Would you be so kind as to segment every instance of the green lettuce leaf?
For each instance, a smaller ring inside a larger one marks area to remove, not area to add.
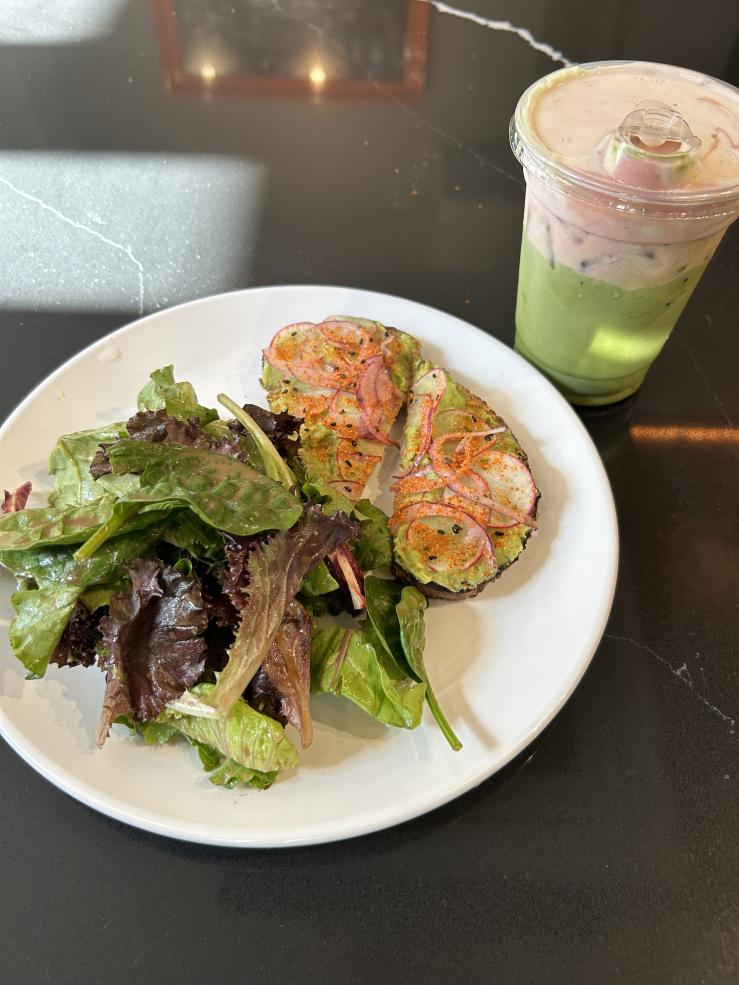
[[[243,766],[228,757],[209,775],[210,783],[230,789],[239,784],[250,786],[257,789],[267,789],[274,783],[277,778],[279,771],[275,770],[266,772],[256,771]]]
[[[312,682],[315,691],[342,695],[352,701],[373,717],[391,726],[413,729],[419,725],[422,715],[425,692],[425,685],[404,674],[387,652],[371,626],[365,623],[362,629],[345,629],[333,627],[320,630],[313,638],[311,652]]]
[[[267,773],[294,767],[298,762],[298,753],[286,735],[283,727],[276,721],[252,709],[243,699],[239,698],[233,705],[226,716],[218,718],[206,718],[183,714],[168,708],[159,716],[159,721],[173,725],[180,733],[197,742],[202,743],[214,749],[222,756],[247,769]],[[206,702],[212,694],[215,685],[200,683],[189,692],[202,702]]]
[[[331,593],[339,588],[339,584],[333,577],[329,571],[325,561],[321,561],[313,570],[309,575],[304,578],[299,590],[300,594],[312,598]]]
[[[353,505],[346,495],[323,482],[318,480],[302,482],[301,490],[309,501],[322,506],[324,513],[331,515],[337,512],[343,512],[349,517],[353,510]]]
[[[225,667],[217,676],[217,682],[207,701],[219,715],[225,715],[256,674],[279,630],[288,608],[306,575],[325,557],[356,534],[356,525],[345,518],[326,516],[318,507],[307,507],[294,529],[279,532],[264,544],[258,544],[249,552],[247,564],[248,593],[241,608],[241,620]],[[207,714],[205,707],[200,713]]]
[[[127,577],[127,567],[134,559],[149,556],[160,531],[157,527],[146,532],[117,538],[108,542],[89,560],[77,561],[70,547],[49,547],[19,551],[0,551],[0,562],[14,574],[23,586],[10,597],[16,614],[9,630],[11,648],[32,676],[43,676],[51,656],[60,639],[69,618],[78,600],[100,585],[109,589]]]
[[[170,520],[165,526],[162,532],[162,539],[175,547],[187,552],[191,556],[208,564],[218,563],[223,560],[224,553],[223,538],[219,531],[204,522],[190,510],[182,510],[173,514]]]
[[[184,420],[195,419],[202,425],[207,425],[219,418],[218,412],[214,409],[205,407],[199,404],[194,388],[189,382],[176,382],[174,378],[173,365],[168,365],[151,373],[150,380],[139,393],[137,404],[140,411],[148,410],[155,411],[164,409],[169,415]]]
[[[116,720],[117,724],[125,725],[133,736],[139,734],[147,745],[160,745],[177,736],[185,738],[196,749],[204,771],[210,774],[209,781],[215,785],[231,788],[239,784],[250,786],[259,789],[266,789],[274,783],[280,771],[261,772],[249,768],[228,757],[223,757],[218,750],[204,742],[192,738],[179,730],[175,721],[154,721],[138,722],[127,716],[119,716]]]

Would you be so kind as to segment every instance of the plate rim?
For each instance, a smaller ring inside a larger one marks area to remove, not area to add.
[[[68,358],[34,386],[1,423],[0,440],[36,396],[72,365],[88,357],[139,325],[186,308],[192,308],[225,298],[273,292],[310,292],[331,291],[359,293],[430,311],[483,335],[488,342],[503,349],[538,379],[561,406],[590,449],[609,509],[605,522],[610,549],[607,554],[608,580],[600,616],[582,650],[583,656],[563,691],[545,712],[504,755],[476,770],[451,788],[435,788],[394,805],[368,812],[355,819],[339,819],[315,824],[312,828],[283,828],[275,838],[274,829],[252,827],[233,832],[231,828],[222,828],[220,834],[207,824],[186,820],[168,822],[154,812],[142,811],[97,790],[93,784],[70,775],[69,770],[49,767],[44,756],[37,756],[24,745],[22,731],[9,723],[0,707],[0,734],[21,759],[55,787],[86,806],[117,821],[154,834],[189,843],[230,848],[261,848],[270,849],[332,843],[363,836],[405,823],[455,800],[479,785],[509,764],[548,726],[569,700],[592,662],[611,613],[618,576],[620,545],[616,506],[607,472],[593,440],[578,415],[550,381],[511,347],[481,328],[440,308],[400,295],[346,285],[294,283],[263,285],[207,295],[154,311],[128,322],[95,340]]]

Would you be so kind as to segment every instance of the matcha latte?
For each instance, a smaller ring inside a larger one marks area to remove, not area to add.
[[[581,66],[556,72],[532,86],[521,98],[511,125],[511,146],[524,167],[527,189],[516,314],[516,349],[548,375],[574,404],[611,404],[635,391],[663,346],[727,228],[739,210],[739,92],[728,85],[687,70],[647,63],[615,62]]]

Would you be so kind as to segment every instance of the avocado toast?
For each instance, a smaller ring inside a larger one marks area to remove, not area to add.
[[[539,492],[530,473],[527,456],[506,424],[484,401],[456,382],[449,372],[426,361],[418,361],[409,395],[408,410],[399,470],[393,489],[396,495],[391,523],[394,539],[395,573],[430,597],[456,599],[476,595],[519,556],[536,524]]]
[[[336,316],[319,323],[302,322],[287,326],[277,333],[264,351],[262,382],[272,411],[288,413],[302,420],[298,455],[308,480],[323,489],[327,488],[355,502],[360,499],[371,474],[381,461],[386,448],[393,444],[389,432],[406,399],[419,353],[418,343],[409,335],[371,320]]]

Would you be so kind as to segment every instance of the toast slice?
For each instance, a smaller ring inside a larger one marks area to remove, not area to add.
[[[407,419],[395,492],[394,511],[390,523],[394,535],[395,575],[415,585],[428,597],[454,599],[475,596],[518,557],[535,527],[540,495],[529,468],[527,456],[504,421],[480,398],[455,381],[448,371],[423,360],[417,364],[409,395]]]
[[[262,380],[272,412],[286,412],[302,420],[298,456],[303,466],[307,480],[340,499],[345,496],[351,503],[361,499],[368,480],[392,442],[389,432],[405,402],[419,354],[418,342],[405,333],[371,320],[332,315],[320,323],[301,322],[281,328],[264,351]]]

